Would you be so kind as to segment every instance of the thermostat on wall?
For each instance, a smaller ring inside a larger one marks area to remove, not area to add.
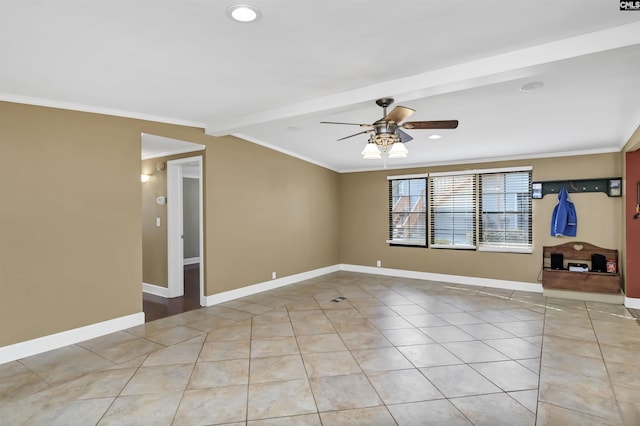
[[[166,203],[166,197],[164,196],[158,196],[156,199],[157,204],[160,205],[165,205]]]

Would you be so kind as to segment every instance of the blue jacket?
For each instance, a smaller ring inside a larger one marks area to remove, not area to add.
[[[577,230],[577,217],[574,204],[569,200],[569,196],[567,190],[563,188],[558,195],[558,203],[554,209],[552,216],[551,227],[551,236],[557,237],[566,236],[575,237]]]

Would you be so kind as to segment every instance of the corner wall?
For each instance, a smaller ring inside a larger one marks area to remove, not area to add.
[[[622,198],[610,198],[602,193],[570,194],[578,212],[578,232],[576,238],[557,238],[549,236],[552,211],[558,199],[550,194],[539,200],[533,200],[533,236],[534,248],[532,254],[501,253],[410,247],[391,247],[385,242],[388,238],[388,195],[387,176],[417,173],[532,165],[534,181],[590,178],[601,177],[616,177],[621,175],[621,153],[498,162],[353,173],[341,174],[341,263],[375,267],[377,259],[382,261],[382,267],[395,269],[530,283],[538,282],[542,261],[542,247],[549,245],[558,245],[572,240],[588,242],[603,247],[622,250],[620,220]]]
[[[272,271],[280,278],[339,264],[339,174],[235,137],[218,138],[205,135],[203,129],[88,113],[4,102],[0,104],[0,348],[142,312],[141,147],[141,132],[205,145],[204,172],[205,297],[271,280]]]

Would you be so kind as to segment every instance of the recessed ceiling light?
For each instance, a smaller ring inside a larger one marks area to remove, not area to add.
[[[227,15],[233,20],[239,22],[246,23],[251,22],[255,20],[259,17],[259,9],[252,5],[242,4],[232,6],[227,9]]]
[[[433,134],[428,137],[430,139],[439,139],[443,136],[437,134]]]
[[[520,91],[524,92],[528,92],[540,89],[544,86],[544,83],[540,81],[534,81],[536,82],[531,82],[523,85],[520,87]]]

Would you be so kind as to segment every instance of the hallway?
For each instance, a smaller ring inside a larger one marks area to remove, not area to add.
[[[184,270],[184,296],[173,298],[165,298],[151,294],[143,293],[143,308],[146,323],[159,319],[200,308],[199,285],[199,263],[192,265],[185,265]]]

